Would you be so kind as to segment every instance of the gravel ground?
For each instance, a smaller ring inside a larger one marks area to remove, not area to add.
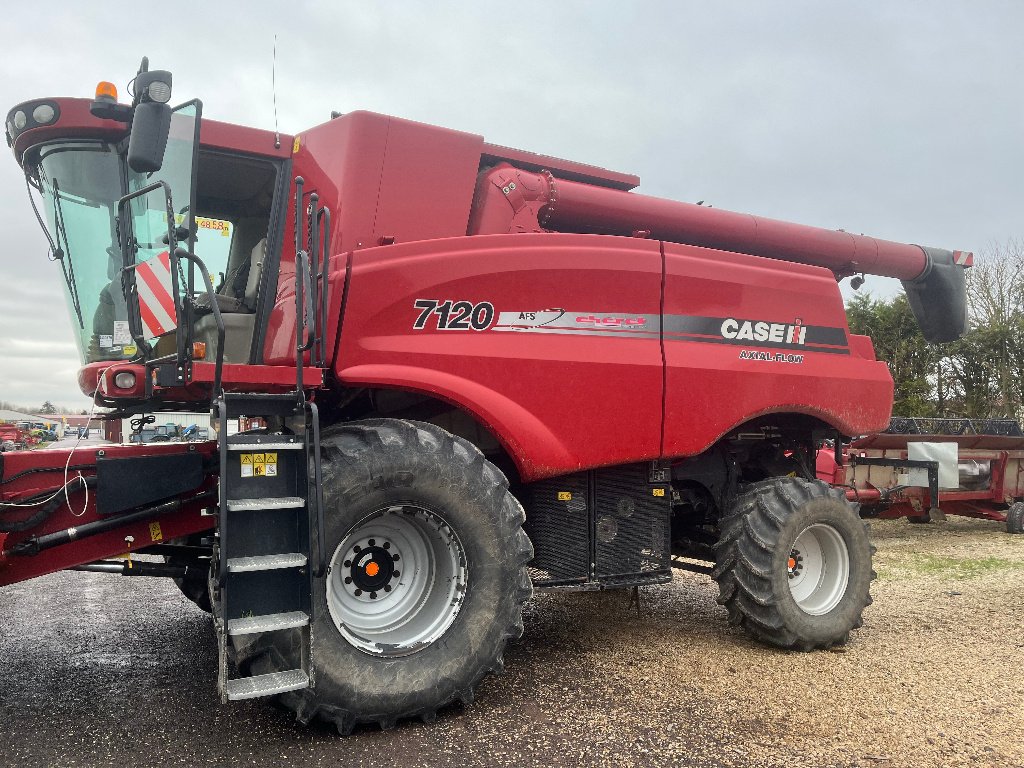
[[[219,705],[214,689],[215,653],[209,620],[163,581],[85,574],[58,574],[0,591],[0,764],[24,766],[191,765],[445,765],[770,766],[1024,766],[1020,726],[1024,709],[1024,536],[1009,537],[1000,524],[955,518],[942,525],[912,526],[903,521],[874,523],[879,579],[862,628],[843,652],[785,653],[758,645],[726,624],[711,580],[703,575],[679,574],[672,584],[643,591],[640,616],[625,593],[541,594],[528,606],[525,637],[508,652],[506,674],[484,680],[472,708],[450,707],[431,725],[407,722],[386,733],[369,727],[344,740],[324,726],[304,728],[266,702]]]

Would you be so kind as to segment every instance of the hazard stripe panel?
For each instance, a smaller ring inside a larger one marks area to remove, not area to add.
[[[177,325],[169,252],[165,251],[154,258],[140,264],[136,269],[136,283],[138,292],[140,312],[144,334],[148,338],[158,337],[174,329]]]

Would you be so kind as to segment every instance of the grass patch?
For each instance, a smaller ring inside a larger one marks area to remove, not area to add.
[[[1024,561],[994,557],[974,558],[959,558],[926,554],[913,554],[880,570],[879,578],[892,579],[902,572],[915,575],[967,579],[999,571],[1024,571]]]

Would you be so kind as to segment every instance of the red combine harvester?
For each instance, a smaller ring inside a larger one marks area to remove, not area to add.
[[[835,448],[820,449],[817,459],[817,478],[845,491],[847,498],[860,504],[861,517],[897,518],[902,516],[915,523],[925,523],[952,514],[1004,522],[1009,533],[1024,534],[1024,431],[1019,423],[1004,419],[893,418],[886,432],[858,438],[842,450],[842,465],[835,461]]]
[[[675,566],[712,574],[731,620],[762,641],[802,651],[845,643],[869,601],[872,546],[854,504],[814,476],[817,443],[882,430],[889,421],[894,384],[867,337],[850,335],[837,280],[863,273],[899,277],[928,339],[957,338],[966,323],[964,270],[972,256],[636,195],[637,177],[487,143],[479,136],[364,112],[345,113],[293,137],[202,119],[198,100],[170,110],[171,75],[143,62],[128,105],[104,82],[93,100],[45,98],[19,104],[7,116],[8,143],[43,204],[39,216],[63,275],[82,360],[80,388],[118,416],[209,407],[220,427],[216,442],[117,446],[4,454],[0,484],[1,586],[64,569],[174,577],[186,595],[213,612],[220,650],[219,690],[225,700],[275,695],[303,721],[323,717],[345,732],[361,721],[389,726],[402,717],[430,718],[449,701],[469,702],[482,675],[501,669],[505,643],[523,633],[522,607],[534,588],[588,590],[667,583]],[[228,419],[264,418],[265,428],[227,435]],[[163,555],[163,562],[110,560],[128,552]]]

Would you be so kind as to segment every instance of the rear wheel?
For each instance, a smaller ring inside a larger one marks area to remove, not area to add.
[[[402,718],[433,719],[438,709],[453,701],[471,702],[476,684],[486,672],[502,670],[505,642],[522,634],[522,607],[533,591],[526,567],[534,552],[522,526],[525,516],[502,475],[473,445],[433,425],[399,420],[372,420],[325,430],[322,440],[327,576],[314,582],[314,620],[312,628],[313,688],[282,695],[279,700],[305,722],[317,717],[333,722],[344,735],[360,722],[389,727]],[[239,658],[254,674],[296,667],[295,640],[274,632],[239,650]]]
[[[736,500],[721,524],[721,536],[715,547],[716,563],[713,574],[721,589],[718,602],[726,607],[731,623],[741,626],[755,638],[784,648],[811,650],[846,643],[851,630],[862,625],[862,609],[870,604],[869,585],[874,576],[871,566],[872,548],[866,527],[844,495],[820,481],[809,481],[797,478],[777,478],[750,485]]]
[[[1024,502],[1016,502],[1010,506],[1007,512],[1006,521],[1006,525],[1008,533],[1013,534],[1024,534]]]

